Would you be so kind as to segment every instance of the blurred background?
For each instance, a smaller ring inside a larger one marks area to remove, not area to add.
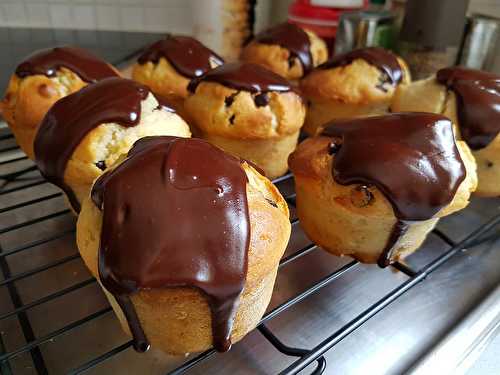
[[[338,48],[331,43],[332,53],[369,44],[381,44],[366,39],[377,29],[377,36],[384,30],[382,39],[391,39],[388,45],[383,46],[396,50],[409,60],[412,70],[423,70],[422,76],[427,74],[427,70],[435,70],[436,66],[422,66],[421,59],[449,65],[458,62],[478,68],[500,72],[500,39],[499,34],[500,0],[234,0],[230,1],[224,0],[0,0],[0,26],[11,28],[41,28],[55,30],[51,35],[41,34],[37,38],[52,38],[47,42],[86,44],[92,42],[97,45],[106,41],[99,39],[99,31],[143,32],[148,33],[168,32],[194,35],[230,59],[237,57],[239,45],[252,33],[287,19],[313,29],[328,40],[342,39]],[[68,34],[57,30],[93,30],[94,34],[73,33],[71,38]],[[0,43],[13,43],[5,30],[0,37]],[[387,37],[387,24],[396,29]],[[361,11],[373,13],[363,15],[345,15]],[[407,21],[404,20],[406,8],[411,10]],[[229,40],[224,43],[222,37]]]

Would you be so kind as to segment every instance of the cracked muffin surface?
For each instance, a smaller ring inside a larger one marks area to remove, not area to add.
[[[300,81],[300,88],[308,104],[308,109],[304,129],[308,134],[313,135],[321,133],[321,126],[327,122],[335,119],[361,117],[379,115],[387,113],[396,88],[400,84],[410,82],[410,74],[406,63],[398,56],[381,48],[364,48],[334,57],[325,63],[317,67]]]
[[[133,81],[121,78],[108,78],[85,88],[60,100],[50,109],[40,127],[35,140],[35,149],[36,161],[43,175],[50,181],[64,190],[74,210],[78,212],[82,201],[89,193],[91,183],[122,155],[126,153],[136,140],[146,136],[159,135],[174,135],[184,137],[190,137],[189,127],[181,117],[161,99],[156,98],[147,87]]]
[[[261,65],[286,78],[292,80],[296,80],[302,77],[306,74],[313,68],[321,64],[327,60],[328,52],[325,42],[313,32],[302,28],[294,24],[287,23],[283,23],[262,31],[255,36],[244,48],[240,60]]]
[[[59,99],[79,90],[88,84],[108,77],[119,76],[117,70],[109,64],[86,51],[79,48],[66,46],[37,51],[19,64],[8,85],[4,99],[0,103],[3,115],[13,132],[20,147],[30,158],[34,160],[33,141],[38,127],[50,107]]]
[[[186,99],[185,108],[196,127],[200,130],[201,136],[229,152],[251,161],[263,169],[268,177],[273,178],[285,173],[287,169],[286,159],[296,146],[299,132],[305,118],[305,107],[301,97],[289,82],[280,76],[258,65],[245,63],[236,63],[223,65],[192,81],[190,85],[191,95]]]

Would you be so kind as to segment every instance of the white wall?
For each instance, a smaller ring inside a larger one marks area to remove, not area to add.
[[[179,33],[191,33],[192,27],[191,4],[200,1],[208,2],[212,0],[0,0],[0,26],[41,27],[83,29],[138,31],[169,31]],[[286,19],[287,9],[292,0],[257,0],[259,5],[258,14],[267,14],[264,9],[272,8],[270,22],[277,22]],[[471,0],[470,12],[479,12],[500,17],[500,0]],[[268,22],[267,16],[259,17],[258,29]]]
[[[138,31],[169,31],[179,33],[190,33],[192,29],[192,21],[190,9],[191,0],[56,0],[0,0],[0,26],[6,26],[64,28],[80,29]]]

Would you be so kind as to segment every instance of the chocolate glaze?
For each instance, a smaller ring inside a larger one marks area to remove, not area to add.
[[[288,81],[282,77],[256,64],[244,63],[229,63],[218,67],[192,80],[188,86],[188,90],[193,93],[201,82],[215,82],[228,87],[238,90],[243,90],[256,93],[261,92],[282,92],[293,91],[293,89]]]
[[[43,119],[34,141],[34,148],[37,164],[42,174],[47,180],[63,189],[76,212],[80,211],[80,205],[73,191],[64,181],[64,174],[67,163],[76,148],[87,134],[102,123],[115,122],[125,127],[136,126],[140,122],[141,101],[145,99],[149,93],[149,89],[145,86],[130,80],[116,77],[103,80],[85,87],[79,91],[61,99],[54,104]],[[159,104],[162,108],[166,104]]]
[[[164,136],[143,138],[137,141],[125,161],[99,178],[92,189],[92,199],[103,212],[103,221],[99,253],[99,272],[101,281],[108,291],[115,295],[126,315],[138,349],[143,350],[149,346],[129,298],[131,294],[144,289],[175,287],[191,287],[199,289],[205,296],[211,310],[214,347],[220,351],[228,351],[231,345],[230,337],[234,318],[246,278],[250,228],[246,189],[247,178],[240,161],[201,139],[190,139]]]
[[[437,71],[437,81],[456,93],[457,99],[457,111],[459,122],[460,131],[463,138],[472,149],[477,150],[486,147],[497,136],[500,131],[500,76],[494,74],[462,67],[452,67],[443,69]]]
[[[283,23],[261,32],[255,36],[254,41],[264,44],[271,44],[278,45],[289,50],[292,57],[297,57],[301,63],[303,68],[304,74],[310,71],[313,67],[313,61],[310,49],[311,47],[309,38],[306,32],[302,29],[294,24],[288,23]]]
[[[359,184],[376,186],[390,202],[398,221],[394,228],[383,253],[378,262],[381,267],[388,265],[399,238],[404,234],[410,222],[428,220],[451,202],[460,184],[466,176],[466,170],[456,145],[451,121],[442,115],[423,113],[396,113],[390,115],[331,122],[323,131],[324,135],[342,139],[342,146],[337,149],[332,168],[333,180],[342,185]]]
[[[389,51],[379,47],[371,47],[354,50],[347,53],[336,56],[317,67],[320,69],[329,69],[348,65],[357,59],[361,59],[376,67],[386,76],[387,82],[394,86],[403,80],[403,71],[395,55]]]
[[[138,59],[138,64],[144,64],[150,61],[157,64],[162,56],[172,65],[177,72],[186,77],[191,78],[197,77],[212,69],[211,63],[215,65],[220,65],[224,64],[224,60],[214,52],[206,47],[196,39],[186,36],[181,36],[167,35],[165,38],[156,42],[146,49],[145,51]]]
[[[66,46],[40,50],[31,55],[17,67],[15,72],[18,77],[23,78],[30,75],[44,75],[48,77],[52,77],[56,76],[58,68],[65,67],[78,75],[84,82],[96,82],[105,78],[119,76],[117,72],[107,63],[89,52],[79,48]]]

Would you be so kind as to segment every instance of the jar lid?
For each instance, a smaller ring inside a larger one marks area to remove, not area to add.
[[[353,10],[360,9],[356,7],[352,8],[342,8],[318,6],[311,5],[315,0],[296,0],[289,6],[289,19],[296,22],[307,22],[311,23],[337,24],[340,18],[341,14],[348,10]],[[360,2],[364,4],[364,1]]]
[[[365,0],[306,0],[305,3],[309,3],[310,5],[315,6],[334,8],[360,8],[364,6],[365,4]]]

